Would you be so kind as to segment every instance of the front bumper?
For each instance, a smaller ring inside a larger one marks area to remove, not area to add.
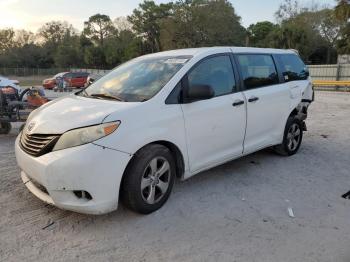
[[[16,139],[15,150],[17,162],[21,170],[21,176],[24,183],[29,190],[40,199],[45,202],[56,206],[60,208],[86,214],[102,214],[110,212],[117,209],[118,203],[120,184],[124,171],[128,163],[132,156],[126,153],[101,147],[93,144],[89,144],[63,150],[49,153],[40,157],[33,157],[24,152],[19,145],[19,137]],[[74,193],[76,191],[83,191],[87,192],[91,195],[92,199],[80,198]]]

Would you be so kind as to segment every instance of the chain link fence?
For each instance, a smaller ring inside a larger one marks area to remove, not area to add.
[[[68,72],[72,69],[68,68],[49,68],[45,69],[41,68],[8,68],[0,67],[0,75],[4,76],[8,76],[25,77],[46,76],[50,75],[52,76],[60,72]]]

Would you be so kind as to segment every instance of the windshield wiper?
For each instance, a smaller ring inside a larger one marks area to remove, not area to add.
[[[89,95],[92,97],[101,98],[111,99],[119,101],[124,101],[122,102],[126,101],[121,98],[117,96],[107,94],[99,93],[95,93],[97,94],[93,94]]]
[[[83,89],[76,94],[78,94],[83,93],[84,95],[85,96],[86,96],[87,98],[88,94],[85,89]]]

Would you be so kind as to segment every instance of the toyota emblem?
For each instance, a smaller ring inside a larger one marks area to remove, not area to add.
[[[35,122],[31,122],[31,124],[30,122],[27,128],[28,133],[29,132],[32,131],[35,125]]]

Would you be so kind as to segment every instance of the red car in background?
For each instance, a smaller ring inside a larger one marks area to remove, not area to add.
[[[52,78],[43,80],[43,87],[47,89],[53,89],[57,84],[57,78],[63,77],[65,82],[67,83],[67,87],[81,88],[85,86],[89,73],[85,72],[64,72],[56,75]]]
[[[46,89],[53,89],[57,84],[57,83],[56,79],[60,77],[62,77],[70,72],[62,72],[57,74],[51,78],[43,80],[43,87]]]
[[[68,87],[80,88],[84,87],[87,81],[87,79],[89,75],[89,73],[85,72],[71,72],[64,76],[65,81],[68,83]]]

